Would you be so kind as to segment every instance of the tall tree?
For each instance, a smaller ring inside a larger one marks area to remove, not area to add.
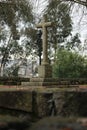
[[[11,56],[16,55],[19,57],[17,58],[24,56],[25,50],[26,47],[26,55],[29,55],[31,50],[31,47],[29,46],[33,45],[29,43],[32,41],[29,39],[33,39],[32,36],[33,33],[26,33],[27,31],[25,30],[29,30],[31,32],[33,31],[32,26],[34,22],[32,10],[32,6],[30,2],[31,1],[24,0],[18,1],[20,0],[11,0],[3,1],[4,0],[0,1],[0,40],[1,44],[0,45],[0,56],[2,69],[5,65],[7,61],[8,62],[10,56],[11,59]],[[26,37],[26,41],[24,39],[23,42],[23,47],[22,45],[22,41],[20,46],[19,38],[19,34],[20,32],[20,37],[22,37],[22,39]],[[6,28],[8,31],[7,35],[6,33]],[[26,42],[27,40],[29,42]],[[27,47],[28,44],[29,47]],[[24,52],[23,50],[24,48]]]
[[[23,21],[30,23],[32,20],[33,22],[32,8],[31,4],[26,0],[20,0],[22,1],[16,0],[7,0],[6,2],[2,1],[0,3],[0,23],[3,24],[5,23],[6,24],[10,27],[12,32],[13,36],[15,36],[18,30],[17,31],[18,27],[18,26],[22,20]]]
[[[67,37],[71,34],[72,28],[72,21],[70,15],[70,9],[68,5],[69,4],[62,3],[60,0],[58,1],[51,0],[49,3],[46,13],[47,14],[47,18],[48,20],[53,22],[53,24],[54,24],[52,29],[48,30],[50,31],[49,39],[49,43],[53,46],[50,47],[53,47],[55,51],[55,54],[57,49],[57,48],[59,44],[63,43]]]
[[[18,43],[18,41],[12,39],[12,34],[9,35],[9,31],[5,30],[1,32],[0,35],[0,43],[1,41],[0,48],[0,64],[1,64],[0,68],[1,76],[3,76],[4,67],[5,67],[7,63],[10,63],[8,62],[12,59],[11,58],[16,56],[17,55],[19,59],[19,54],[21,56],[23,54],[23,50],[22,45],[21,47]]]

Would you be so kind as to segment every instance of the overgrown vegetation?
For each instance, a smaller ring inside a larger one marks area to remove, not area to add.
[[[86,78],[87,76],[87,59],[79,54],[78,53],[69,51],[64,49],[63,50],[59,49],[61,50],[58,50],[56,57],[56,62],[53,64],[54,76],[62,78]]]
[[[41,18],[37,19],[35,19],[39,16],[35,16],[35,12],[34,14],[33,9],[32,1],[22,0],[21,1],[17,0],[12,0],[9,2],[8,0],[5,2],[0,2],[0,11],[1,9],[0,16],[0,48],[1,72],[1,76],[3,76],[3,72],[5,67],[9,65],[8,69],[6,72],[7,75],[13,75],[18,76],[18,72],[20,65],[24,62],[22,61],[27,60],[27,57],[34,54],[37,58],[38,56],[36,41],[37,39],[36,35],[35,22],[36,24],[38,20],[39,22]],[[73,24],[71,16],[71,8],[74,3],[74,2],[83,5],[83,3],[84,3],[86,7],[86,1],[78,1],[80,0],[72,1],[64,1],[56,0],[58,1],[51,0],[49,2],[48,0],[48,5],[44,10],[44,12],[47,16],[48,21],[50,21],[54,23],[53,27],[52,29],[48,29],[49,33],[48,41],[49,43],[49,55],[50,61],[52,57],[54,60],[53,66],[54,70],[54,75],[58,77],[65,77],[70,78],[72,77],[77,78],[82,77],[86,77],[86,58],[79,55],[79,53],[82,49],[81,40],[80,42],[79,34],[72,34],[73,28],[72,26]],[[13,63],[12,67],[11,64],[11,60],[13,60],[17,61],[17,63]],[[38,0],[36,2],[38,7]],[[47,2],[44,0],[43,3]],[[21,61],[21,64],[18,63]],[[73,3],[72,5],[70,4]]]

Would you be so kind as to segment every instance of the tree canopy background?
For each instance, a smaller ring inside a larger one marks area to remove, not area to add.
[[[75,4],[76,3],[85,8],[81,11],[85,12],[86,8],[86,5],[87,1],[79,0],[61,0],[63,1],[57,0],[45,0],[41,3],[39,0],[35,0],[34,3],[30,0],[29,1],[25,0],[10,0],[4,1],[2,0],[0,3],[0,52],[1,68],[3,68],[8,64],[11,59],[19,60],[23,61],[23,59],[27,59],[27,57],[34,54],[34,56],[38,57],[38,51],[36,43],[37,38],[36,33],[37,31],[35,25],[37,22],[41,22],[41,21],[43,14],[46,14],[47,16],[48,21],[54,22],[55,23],[53,28],[52,29],[48,29],[49,34],[48,36],[49,48],[48,46],[49,56],[50,60],[55,57],[55,61],[54,66],[59,67],[58,63],[57,65],[57,60],[59,60],[57,56],[61,52],[63,55],[63,51],[59,51],[60,48],[64,49],[65,53],[67,50],[67,55],[70,55],[70,53],[74,54],[75,53],[79,55],[79,52],[81,57],[81,50],[83,50],[79,36],[81,35],[77,34],[72,35],[73,27],[73,22],[71,17],[71,13]],[[35,4],[37,4],[36,7],[40,12],[38,14],[35,12]],[[71,63],[70,59],[67,59]],[[62,67],[62,63],[60,60],[61,65]],[[42,5],[44,4],[44,8]],[[78,55],[76,55],[72,57],[74,57]],[[61,59],[64,61],[65,59]],[[16,67],[18,68],[18,64]],[[45,6],[46,3],[47,6]],[[66,71],[66,66],[65,69]]]

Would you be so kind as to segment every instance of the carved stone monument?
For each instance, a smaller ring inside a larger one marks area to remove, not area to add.
[[[35,27],[40,28],[42,28],[42,46],[43,60],[41,64],[38,68],[38,71],[39,77],[35,78],[30,78],[30,82],[22,83],[23,86],[37,86],[38,88],[38,86],[53,87],[58,85],[59,84],[59,80],[54,78],[52,78],[52,67],[49,63],[48,56],[48,49],[47,34],[47,29],[48,27],[52,27],[52,23],[50,22],[46,22],[46,16],[44,16],[43,19],[43,21]]]
[[[35,27],[40,28],[42,28],[42,39],[43,53],[43,60],[41,66],[40,65],[38,69],[39,77],[43,78],[47,78],[52,77],[52,68],[49,63],[48,56],[48,50],[47,52],[48,48],[47,35],[47,29],[48,27],[52,27],[52,22],[46,22],[46,16],[44,15],[42,23],[39,24]]]

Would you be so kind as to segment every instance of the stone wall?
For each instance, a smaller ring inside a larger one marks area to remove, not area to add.
[[[51,93],[32,91],[28,91],[21,90],[17,91],[4,91],[0,92],[0,108],[7,108],[13,110],[23,111],[27,112],[32,113],[33,116],[39,117],[43,117],[47,115],[48,113],[48,107],[47,109],[48,100],[51,99],[53,94]],[[4,112],[4,109],[3,110]]]
[[[0,107],[3,107],[12,109],[16,109],[25,111],[30,112],[32,111],[32,93],[28,91],[3,91],[5,92],[0,92]]]
[[[52,93],[54,92],[46,92],[30,91],[26,91],[22,90],[20,91],[8,91],[0,92],[0,107],[4,107],[7,108],[20,110],[28,112],[31,112],[34,116],[39,117],[51,116],[51,114],[55,114],[53,112],[56,107],[56,115],[61,116],[67,117],[72,116],[82,116],[87,117],[87,92],[71,92],[59,91]],[[55,106],[52,105],[54,104],[55,102]],[[54,103],[52,102],[54,101]]]
[[[49,106],[49,101],[52,99],[53,95],[53,93],[49,92],[44,92],[40,93],[37,93],[37,101],[38,115],[40,117],[49,116],[49,107],[48,104]]]
[[[61,116],[65,116],[63,117],[67,116],[69,117],[70,116],[75,116],[80,117],[78,116],[83,117],[87,117],[87,92],[56,92],[58,93],[54,93],[54,98],[56,106],[57,111],[57,115]]]

